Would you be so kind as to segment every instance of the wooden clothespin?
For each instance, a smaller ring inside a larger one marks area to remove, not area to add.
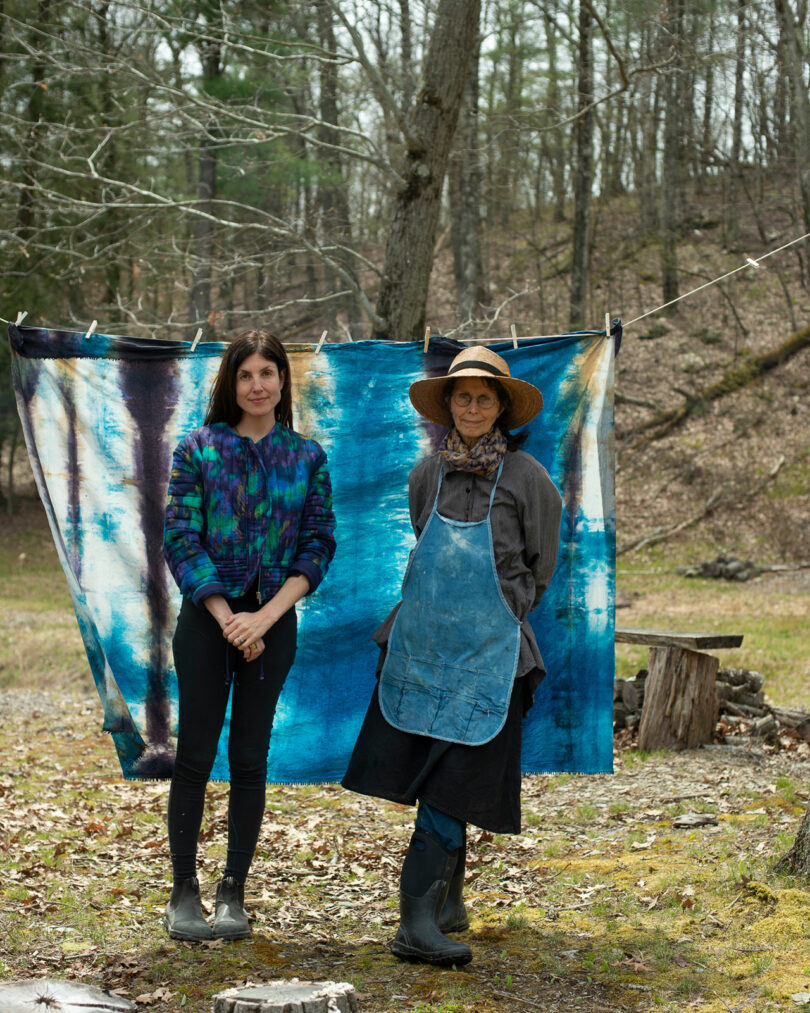
[[[516,350],[518,347],[518,340],[516,328],[516,325],[512,324],[510,326],[513,344],[513,346]]]
[[[431,326],[427,325],[425,331],[423,350],[423,354],[427,354],[430,336],[430,327]]]
[[[191,346],[191,352],[194,352],[203,334],[203,328],[198,328],[197,330]]]
[[[610,316],[608,312],[605,313],[605,331],[606,337],[610,338],[611,330]]]
[[[22,323],[27,316],[28,315],[27,311],[19,311],[16,318],[15,323],[18,327]]]
[[[96,329],[98,324],[97,320],[94,319],[91,324],[84,336],[85,340],[86,339],[92,336]]]
[[[320,352],[323,345],[327,336],[327,330],[324,330],[321,335],[316,347],[315,354],[316,356]]]
[[[754,259],[750,257],[746,256],[746,262],[751,266],[758,268],[760,267],[760,263]]]

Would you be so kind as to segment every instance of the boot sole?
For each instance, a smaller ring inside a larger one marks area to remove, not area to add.
[[[211,941],[213,935],[198,935],[193,933],[171,928],[164,917],[164,926],[170,938],[182,941],[190,941],[194,942]]]
[[[252,933],[248,928],[248,930],[231,933],[218,933],[215,931],[212,938],[215,939],[221,939],[227,941],[234,941],[252,938]]]
[[[440,966],[463,966],[472,961],[472,952],[454,956],[449,954],[445,956],[440,953],[430,952],[424,952],[414,948],[391,944],[390,948],[392,953],[399,958],[414,962],[428,963]]]

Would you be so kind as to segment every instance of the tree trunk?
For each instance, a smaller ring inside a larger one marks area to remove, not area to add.
[[[708,47],[704,88],[704,98],[700,151],[701,164],[697,182],[698,193],[702,195],[708,167],[713,160],[714,148],[714,142],[712,128],[712,120],[714,97],[714,59],[713,55],[715,32],[715,22],[714,11],[709,9],[709,26]]]
[[[681,42],[684,0],[667,0],[667,18],[672,48],[675,59],[664,75],[665,95],[664,141],[661,198],[660,251],[662,279],[662,298],[665,303],[676,299],[679,294],[677,253],[677,208],[681,153],[682,111],[678,100],[681,91],[678,80],[681,73]]]
[[[15,231],[20,250],[12,274],[28,274],[36,269],[38,257],[31,255],[25,248],[34,235],[35,217],[34,188],[36,183],[42,138],[42,123],[45,101],[45,60],[35,56],[32,62],[32,83],[27,111],[27,121],[28,129],[22,154],[24,187],[20,190]],[[39,0],[37,12],[37,23],[43,34],[37,45],[46,45],[50,15],[50,0]]]
[[[6,50],[5,33],[6,24],[5,0],[0,0],[0,93],[5,85]]]
[[[656,170],[661,94],[661,77],[649,74],[641,75],[639,103],[639,161],[636,178],[639,197],[639,211],[642,227],[648,233],[657,232],[659,225],[659,209],[656,202]],[[648,61],[658,54],[657,48],[649,42],[646,48]]]
[[[106,306],[115,307],[120,284],[120,261],[117,253],[107,257],[104,269],[104,290],[103,301]],[[99,78],[100,108],[104,124],[111,128],[117,124],[117,111],[112,90],[113,84],[111,75],[104,73]],[[104,0],[98,6],[95,12],[95,20],[98,25],[98,37],[100,52],[114,59],[112,40],[110,36],[108,18],[110,0]],[[113,135],[105,147],[102,163],[102,174],[115,178],[118,174],[116,140]],[[117,239],[123,229],[121,215],[114,209],[110,209],[104,215],[101,233]]]
[[[518,159],[520,154],[520,122],[522,61],[523,57],[520,40],[520,19],[512,14],[511,8],[507,8],[503,13],[506,24],[499,28],[499,56],[498,65],[506,68],[502,102],[498,115],[500,127],[497,131],[497,149],[491,157],[497,157],[494,185],[494,200],[496,221],[507,229],[515,208],[514,193]]]
[[[810,878],[810,804],[809,802],[793,844],[789,850],[779,861],[775,866],[776,872],[788,872]]]
[[[590,241],[590,210],[593,175],[593,140],[594,110],[586,108],[593,102],[592,18],[586,4],[581,1],[579,11],[579,46],[578,117],[574,127],[575,161],[574,174],[574,211],[569,322],[571,329],[585,328]]]
[[[481,256],[481,180],[480,147],[478,139],[478,76],[479,42],[476,42],[470,57],[470,65],[459,124],[455,153],[449,162],[449,189],[451,232],[459,321],[467,329],[477,316],[479,304],[486,299]]]
[[[402,74],[402,107],[405,111],[410,108],[416,88],[413,73],[412,30],[410,13],[409,0],[399,0]]]
[[[682,423],[695,411],[705,411],[706,405],[750,384],[759,377],[782,365],[798,353],[810,346],[810,325],[793,334],[790,338],[772,350],[746,358],[743,364],[731,368],[716,382],[698,391],[692,398],[685,401],[678,407],[659,412],[636,427],[635,432],[655,430],[654,436],[633,445],[636,453],[653,438],[658,439]]]
[[[561,117],[560,74],[558,67],[557,46],[556,6],[549,13],[549,5],[543,5],[548,65],[548,104],[550,119],[558,121]],[[558,223],[564,222],[566,193],[565,184],[565,158],[562,129],[552,131],[548,136],[552,139],[545,142],[551,168],[551,175],[553,183],[553,220]]]
[[[776,79],[773,100],[773,118],[777,152],[779,160],[784,160],[792,149],[793,130],[788,117],[788,100],[789,84],[784,73],[780,73]],[[778,66],[784,67],[786,63],[784,30],[780,27],[780,33],[776,45],[776,58]]]
[[[357,281],[354,262],[348,251],[352,244],[352,235],[349,205],[341,155],[335,150],[327,149],[322,156],[325,171],[320,179],[319,192],[323,228],[328,240],[332,239],[336,245],[348,250],[338,249],[334,255],[351,278]],[[338,71],[336,60],[319,60],[321,126],[318,135],[322,143],[337,147],[340,143],[340,137],[336,128],[338,123]],[[347,316],[349,332],[353,336],[361,336],[365,316],[353,293],[337,303],[328,303],[327,318],[330,330],[337,331],[337,309],[343,309]],[[332,55],[337,50],[331,8],[329,0],[318,0],[317,7],[319,41],[324,50]],[[326,292],[346,287],[336,273],[326,266]]]
[[[740,241],[739,209],[738,205],[740,197],[739,179],[741,170],[740,162],[742,146],[743,94],[745,63],[745,0],[737,0],[737,32],[735,70],[734,113],[732,136],[732,146],[729,169],[728,208],[726,227],[726,245],[731,249],[737,249]]]
[[[192,269],[192,285],[190,299],[190,314],[192,327],[202,327],[205,333],[210,332],[212,270],[214,251],[214,225],[207,218],[197,217],[194,226],[194,261]],[[216,192],[217,154],[213,141],[208,133],[201,137],[198,161],[198,204],[203,210],[211,211]],[[202,64],[204,86],[213,83],[222,73],[221,44],[213,39],[200,44],[200,55]]]
[[[427,297],[443,183],[469,66],[469,56],[477,36],[481,0],[439,0],[431,41],[425,60],[422,86],[409,116],[409,134],[406,145],[405,162],[400,171],[404,181],[395,196],[383,267],[383,275],[376,311],[384,323],[375,327],[374,337],[378,339],[411,340],[424,330]]]
[[[810,233],[810,100],[804,81],[804,69],[808,55],[797,27],[794,13],[789,0],[775,0],[775,6],[784,42],[783,53],[785,58],[787,75],[791,84],[791,120],[794,137],[795,158],[801,195],[804,231]],[[810,240],[804,243],[805,253],[805,274],[810,266]]]

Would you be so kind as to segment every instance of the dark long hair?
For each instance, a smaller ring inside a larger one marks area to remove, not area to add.
[[[504,386],[496,378],[476,377],[482,381],[484,385],[494,391],[502,408],[499,419],[503,417],[509,410],[512,404],[510,396]],[[506,429],[500,422],[496,421],[495,426],[500,429],[507,443],[507,452],[516,450],[527,441],[529,435],[528,430],[513,433]],[[449,379],[443,390],[443,397],[449,413],[452,393],[460,377]]]
[[[223,421],[232,427],[237,425],[243,414],[236,401],[236,377],[241,364],[250,356],[255,353],[276,364],[279,374],[283,376],[280,401],[275,410],[276,421],[291,429],[293,425],[290,367],[285,348],[277,336],[266,330],[249,329],[237,334],[225,352],[212,388],[204,424],[209,425]]]

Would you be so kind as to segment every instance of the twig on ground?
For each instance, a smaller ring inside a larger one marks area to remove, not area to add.
[[[650,545],[657,544],[690,527],[702,520],[717,504],[728,487],[724,485],[716,489],[700,510],[688,518],[667,528],[657,528],[647,535],[641,536],[635,540],[617,548],[616,556]],[[779,459],[771,469],[753,488],[744,490],[745,496],[752,498],[760,492],[775,478],[785,461],[784,455],[780,455]]]
[[[665,540],[697,523],[711,511],[717,503],[725,490],[725,486],[720,486],[710,497],[699,511],[687,519],[667,528],[658,528],[647,535],[642,536],[627,544],[617,548],[616,555],[621,555],[627,552],[634,551],[647,545],[653,545]]]

